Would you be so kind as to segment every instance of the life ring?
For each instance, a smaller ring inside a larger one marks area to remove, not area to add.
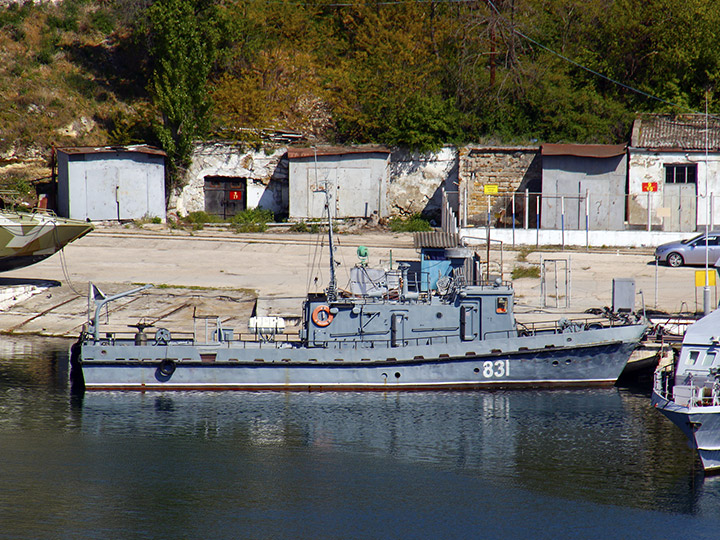
[[[329,306],[325,305],[320,305],[315,308],[312,313],[311,317],[314,324],[319,327],[327,327],[332,321],[334,316],[330,311]],[[324,319],[320,319],[319,314],[323,311],[326,315]]]
[[[174,361],[169,359],[163,359],[160,364],[158,369],[161,375],[168,377],[172,376],[172,375],[176,369],[176,365]]]

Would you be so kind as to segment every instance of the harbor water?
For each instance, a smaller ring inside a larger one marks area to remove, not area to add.
[[[682,433],[650,406],[649,388],[401,393],[89,393],[71,396],[68,381],[68,341],[3,338],[0,348],[0,539],[256,538],[260,539],[511,538],[570,538],[717,539],[720,529],[720,478],[705,478]]]

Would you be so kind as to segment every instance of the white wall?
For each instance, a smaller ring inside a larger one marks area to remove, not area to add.
[[[552,229],[528,229],[516,228],[514,232],[510,229],[498,229],[490,228],[490,235],[491,241],[502,241],[505,246],[512,246],[514,237],[514,245],[519,246],[526,245],[557,246],[561,245],[572,246],[608,247],[656,247],[664,243],[689,238],[696,236],[697,232],[688,233],[655,231],[602,231],[598,230],[589,232],[576,230],[564,231]],[[460,232],[461,238],[469,245],[485,245],[487,234],[486,228],[477,228],[463,228]]]
[[[387,204],[390,215],[405,215],[425,212],[440,214],[441,202],[440,186],[444,184],[447,191],[458,191],[458,151],[456,147],[447,146],[437,152],[423,154],[413,153],[403,150],[396,150],[391,154],[388,175]]]
[[[697,213],[696,224],[699,230],[708,222],[714,225],[720,224],[720,154],[708,154],[707,163],[703,152],[684,153],[684,152],[650,151],[631,147],[629,154],[628,191],[630,195],[629,206],[629,223],[634,224],[646,224],[648,205],[650,205],[651,224],[659,226],[663,225],[663,217],[658,215],[664,207],[663,189],[665,184],[665,164],[697,164]],[[642,185],[646,182],[656,182],[659,190],[654,193],[642,192]],[[712,195],[712,213],[708,221],[706,192]]]
[[[179,194],[175,194],[171,197],[169,207],[173,209],[180,215],[186,215],[191,212],[205,210],[204,182],[205,176],[222,176],[247,178],[247,208],[263,207],[277,213],[288,212],[288,189],[286,163],[283,159],[288,149],[283,146],[257,151],[245,148],[241,144],[227,143],[197,143],[191,158],[191,164],[185,174],[186,184]]]

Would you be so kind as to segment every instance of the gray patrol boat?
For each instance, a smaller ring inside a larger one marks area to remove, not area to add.
[[[421,246],[421,259],[415,268],[407,262],[387,271],[356,265],[348,292],[337,290],[330,227],[330,282],[325,292],[309,294],[304,302],[297,340],[281,339],[282,322],[274,319],[255,319],[251,325],[252,339],[238,339],[234,329],[224,328],[217,317],[209,330],[182,336],[162,327],[149,330],[140,324],[134,336],[100,332],[100,313],[109,302],[142,290],[136,289],[96,301],[96,309],[71,352],[73,386],[79,390],[338,390],[342,391],[437,390],[533,386],[613,386],[647,327],[642,319],[631,314],[623,320],[590,325],[563,319],[548,325],[524,326],[517,324],[513,314],[514,298],[511,285],[498,279],[480,280],[470,250],[457,247],[456,238]]]
[[[720,473],[720,309],[712,312],[689,327],[684,336],[680,353],[671,363],[659,366],[656,370],[652,395],[652,405],[679,427],[689,440],[691,447],[696,449],[706,472]]]

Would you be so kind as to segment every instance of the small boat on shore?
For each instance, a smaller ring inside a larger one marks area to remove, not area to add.
[[[0,272],[7,271],[31,265],[41,261],[57,252],[69,243],[85,235],[94,229],[92,224],[87,222],[59,217],[46,210],[40,210],[33,212],[24,212],[8,210],[0,210]]]
[[[669,364],[659,366],[655,373],[652,396],[652,405],[679,427],[689,440],[691,447],[697,450],[705,472],[720,472],[720,308],[704,317],[689,327],[684,336],[679,356]]]

